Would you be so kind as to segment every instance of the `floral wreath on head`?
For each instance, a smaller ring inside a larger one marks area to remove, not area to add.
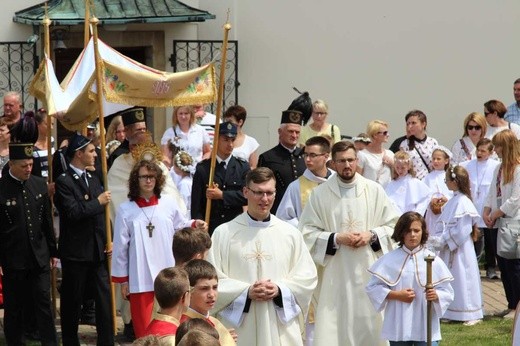
[[[192,157],[188,152],[181,150],[174,156],[174,161],[176,166],[182,171],[187,173],[191,172],[194,161]]]

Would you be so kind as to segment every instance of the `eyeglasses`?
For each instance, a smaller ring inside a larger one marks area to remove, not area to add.
[[[327,115],[329,113],[325,112],[313,112],[314,115],[323,116]]]
[[[140,175],[137,177],[141,180],[143,180],[148,181],[148,180],[152,181],[156,179],[156,176],[152,175]]]
[[[271,198],[275,196],[276,192],[277,191],[257,191],[252,189],[248,187],[245,187],[250,191],[251,191],[256,198],[260,198],[264,197],[264,194],[267,198]]]
[[[333,161],[337,164],[343,164],[343,165],[347,163],[350,165],[354,163],[357,159],[358,158],[349,158],[345,159],[338,159]]]
[[[319,154],[313,153],[303,153],[303,157],[306,158],[314,159],[315,158],[320,156],[324,156],[326,154],[324,153]]]
[[[483,128],[479,125],[467,125],[467,130],[480,130]]]
[[[377,133],[380,134],[384,134],[382,135],[386,136],[390,133],[387,131],[381,131]]]

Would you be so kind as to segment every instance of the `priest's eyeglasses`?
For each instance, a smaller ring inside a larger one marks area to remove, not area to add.
[[[148,181],[153,181],[157,178],[156,177],[155,175],[139,175],[138,178],[139,180]]]
[[[260,191],[254,190],[248,187],[245,187],[250,191],[251,191],[256,198],[260,198],[264,197],[264,195],[268,198],[272,198],[275,196],[276,192],[277,191]]]

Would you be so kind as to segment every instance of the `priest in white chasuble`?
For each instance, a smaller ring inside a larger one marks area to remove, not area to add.
[[[382,315],[374,309],[364,289],[370,278],[367,270],[381,255],[394,249],[397,245],[391,238],[394,226],[399,216],[381,186],[356,173],[357,163],[357,156],[354,144],[343,141],[335,144],[332,148],[333,165],[336,170],[336,175],[313,190],[300,219],[299,227],[316,264],[320,267],[322,274],[315,293],[316,299],[314,346],[357,345],[385,345],[380,339],[382,324]]]
[[[238,345],[257,346],[284,346],[303,345],[300,322],[307,312],[313,291],[317,283],[316,268],[306,247],[301,234],[296,228],[270,214],[276,192],[276,181],[273,172],[269,168],[261,167],[249,172],[246,177],[246,185],[243,191],[248,203],[248,210],[231,221],[216,228],[212,237],[213,245],[207,258],[216,268],[219,278],[219,298],[213,311],[226,326],[235,328],[238,335]]]
[[[160,167],[154,162],[143,160],[136,164],[129,176],[128,199],[118,207],[114,230],[112,265],[112,281],[120,283],[122,299],[129,299],[131,309],[132,321],[136,337],[144,336],[146,328],[151,320],[154,301],[154,279],[161,270],[175,265],[172,250],[173,238],[176,230],[186,227],[198,227],[202,229],[207,229],[207,225],[201,220],[187,220],[176,201],[170,196],[161,194],[164,183],[164,178]]]

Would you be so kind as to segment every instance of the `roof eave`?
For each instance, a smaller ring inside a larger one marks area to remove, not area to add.
[[[216,16],[211,14],[206,14],[204,15],[196,15],[165,17],[143,17],[135,18],[113,19],[107,19],[99,18],[99,25],[110,25],[133,24],[147,24],[170,23],[197,22],[204,22],[204,21],[217,18]],[[79,19],[51,19],[53,25],[69,26],[74,25],[83,24],[85,20]],[[19,23],[29,25],[38,26],[42,24],[42,20],[38,20],[20,17],[13,17],[13,21]]]

